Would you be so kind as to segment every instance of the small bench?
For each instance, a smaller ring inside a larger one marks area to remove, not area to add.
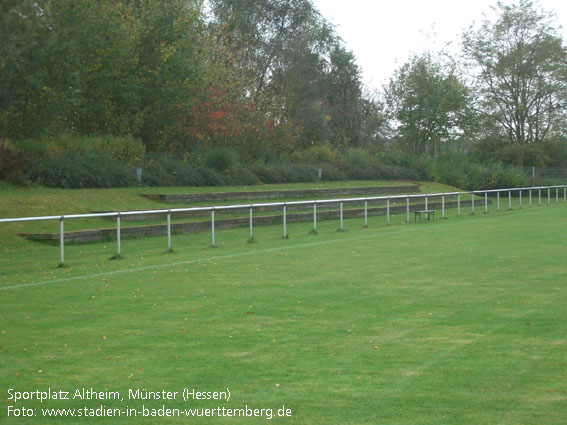
[[[422,221],[422,217],[425,216],[426,221],[430,221],[430,218],[434,219],[431,221],[434,221],[435,214],[435,210],[422,210],[418,211],[414,211],[414,222],[417,222],[417,217],[419,217],[420,224]]]

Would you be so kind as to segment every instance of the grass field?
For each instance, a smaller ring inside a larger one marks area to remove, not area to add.
[[[369,229],[362,229],[362,219],[345,220],[345,232],[337,232],[337,221],[319,222],[319,236],[308,236],[311,223],[289,224],[290,239],[282,241],[280,225],[255,228],[256,243],[247,244],[248,228],[217,232],[217,248],[210,248],[210,234],[173,236],[174,253],[166,253],[165,237],[122,241],[123,260],[107,261],[116,252],[114,243],[67,246],[65,268],[57,268],[58,248],[27,242],[3,245],[0,255],[0,391],[5,402],[0,411],[0,423],[93,423],[176,423],[245,424],[266,422],[267,410],[262,417],[216,417],[175,417],[142,417],[143,409],[212,409],[273,409],[273,422],[295,424],[538,424],[565,424],[567,416],[567,205],[555,204],[497,212],[472,214],[465,208],[460,218],[450,209],[448,219],[422,224],[403,224],[404,216],[394,216],[391,226],[384,226],[385,217],[370,217]],[[9,400],[14,391],[70,391],[69,398],[80,388],[119,393],[122,400]],[[129,400],[129,390],[179,391],[185,388],[203,392],[230,391],[230,400],[164,400]],[[92,414],[101,405],[126,411],[137,410],[137,417],[46,418],[41,409],[79,409]],[[34,409],[35,417],[8,417],[9,406]],[[292,416],[276,417],[283,404]]]

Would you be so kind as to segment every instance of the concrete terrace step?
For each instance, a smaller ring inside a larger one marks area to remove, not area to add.
[[[301,198],[334,197],[359,195],[368,196],[378,196],[392,194],[403,194],[419,192],[420,186],[416,184],[407,184],[409,185],[397,186],[361,187],[339,188],[315,189],[296,189],[234,192],[202,193],[174,194],[142,194],[141,196],[164,203],[173,204],[188,204],[202,202],[208,202],[241,200]]]
[[[116,238],[116,228],[109,228],[64,232],[65,243],[81,243],[111,240]],[[165,236],[167,232],[166,224],[160,224],[139,226],[121,227],[121,239],[146,237],[151,236]],[[181,222],[171,224],[171,231],[175,234],[183,234],[210,231],[211,227],[210,219],[205,221]],[[248,217],[234,218],[215,220],[215,229],[227,229],[248,226]],[[59,233],[28,233],[19,235],[35,241],[50,243],[56,243],[59,239]],[[282,224],[282,213],[276,215],[260,216],[254,217],[254,225]],[[313,212],[301,212],[299,213],[287,213],[286,218],[288,223],[309,221],[313,219]],[[339,210],[317,211],[317,220],[339,219]],[[364,217],[364,208],[354,208],[344,210],[342,215],[346,218]],[[386,206],[368,208],[368,216],[386,215]],[[390,214],[406,213],[405,203],[390,206]],[[425,204],[410,204],[410,212],[424,209]],[[441,202],[435,202],[430,201],[427,208],[441,210]],[[445,201],[445,208],[456,208],[458,201]],[[475,200],[475,205],[484,205],[484,199]],[[469,206],[471,202],[462,202],[462,206]],[[489,198],[488,203],[492,203]]]

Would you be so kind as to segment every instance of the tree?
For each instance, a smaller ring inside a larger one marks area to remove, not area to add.
[[[179,136],[175,125],[179,114],[189,109],[180,107],[187,102],[187,94],[198,84],[201,65],[197,50],[201,19],[199,5],[186,0],[119,0],[10,0],[0,6],[0,33],[4,42],[0,48],[0,131],[13,140],[63,132],[83,135],[98,134],[131,135],[141,137],[149,148],[161,148],[160,142],[167,138],[174,139]]]
[[[50,121],[42,133],[64,131],[83,135],[94,134],[112,134],[119,135],[132,134],[136,127],[137,88],[135,84],[135,71],[137,67],[134,27],[132,19],[126,18],[123,8],[111,1],[81,0],[71,2],[52,0],[46,2],[40,13],[43,30],[46,36],[43,42],[44,50],[36,63],[30,62],[28,72],[41,72],[44,89],[40,99],[42,106],[50,115]]]
[[[499,16],[496,22],[484,21],[479,29],[470,28],[463,36],[464,53],[471,62],[475,79],[480,111],[497,122],[506,135],[509,142],[516,149],[518,157],[518,165],[523,166],[525,154],[531,144],[539,144],[547,138],[557,124],[566,118],[567,53],[550,14],[536,8],[531,1],[522,0],[517,4],[510,7],[498,2],[497,9]]]
[[[375,91],[370,91],[363,94],[359,106],[359,113],[361,122],[359,146],[366,149],[379,147],[383,148],[386,141],[389,137],[391,132],[390,123],[385,102],[382,95]]]
[[[43,43],[46,37],[41,24],[40,13],[41,2],[30,0],[6,0],[0,4],[0,61],[0,129],[2,136],[16,139],[33,134],[48,121],[39,102],[42,90],[44,73],[41,69]],[[35,61],[36,67],[31,66]]]
[[[360,147],[361,143],[362,113],[361,114],[362,102],[362,92],[360,80],[360,72],[358,67],[355,62],[355,58],[352,52],[348,51],[338,43],[331,53],[330,60],[328,99],[330,114],[330,125],[333,131],[333,144],[337,147],[342,148],[349,147]]]
[[[211,16],[209,29],[219,34],[216,38],[223,45],[230,46],[230,54],[223,57],[236,59],[236,66],[228,66],[242,90],[241,97],[249,99],[257,112],[264,115],[267,121],[274,123],[274,130],[286,129],[285,133],[295,142],[287,148],[303,149],[318,144],[327,143],[337,148],[343,149],[368,143],[371,137],[362,136],[363,129],[373,132],[370,114],[375,109],[371,103],[363,101],[359,70],[353,54],[345,49],[332,27],[323,19],[310,0],[252,0],[248,1],[230,0],[211,0]],[[272,131],[271,136],[279,135],[281,131]]]
[[[263,102],[271,102],[269,87],[273,82],[273,75],[280,70],[285,69],[289,62],[287,58],[292,54],[298,38],[304,37],[306,31],[318,16],[310,0],[284,0],[280,1],[266,0],[252,0],[248,1],[232,0],[211,0],[212,20],[215,25],[223,27],[230,44],[242,50],[244,54],[240,59],[240,65],[247,77],[248,85],[248,95],[259,108],[263,108]],[[312,44],[317,40],[309,40]]]
[[[391,79],[386,91],[387,103],[398,125],[397,130],[407,151],[416,156],[428,154],[433,158],[440,153],[441,145],[464,134],[471,124],[472,118],[469,106],[469,92],[466,86],[457,78],[454,66],[450,65],[444,66],[439,61],[435,61],[428,53],[420,56],[414,56],[411,60],[396,71],[395,77]]]
[[[192,96],[197,88],[202,86],[201,76],[202,70],[202,62],[199,56],[199,45],[202,28],[202,16],[198,0],[191,1],[185,0],[128,0],[130,12],[136,22],[136,52],[138,64],[135,74],[137,78],[139,102],[138,109],[142,122],[138,134],[150,149],[164,149],[179,144],[184,135],[177,124],[181,118],[192,120],[188,115],[194,104]]]
[[[329,88],[329,81],[328,77],[329,65],[328,57],[331,47],[330,40],[325,38],[331,34],[326,35],[318,33],[318,29],[325,33],[325,26],[318,28],[309,27],[297,34],[290,49],[285,55],[285,66],[275,70],[270,88],[271,95],[281,103],[282,118],[293,123],[299,131],[298,145],[294,148],[307,148],[331,140],[333,136],[333,131],[330,125],[331,119],[328,100]]]
[[[284,134],[299,133],[300,137],[290,137],[302,147],[327,139],[331,133],[328,124],[324,85],[328,55],[335,35],[315,9],[310,0],[252,0],[248,1],[230,0],[211,0],[211,26],[216,28],[217,33],[223,33],[223,44],[230,46],[232,51],[238,53],[236,66],[230,68],[240,70],[237,81],[242,89],[241,97],[252,103],[257,114],[263,114],[267,122],[273,125],[272,135],[279,135],[285,129]],[[275,142],[279,146],[285,149],[280,142]],[[292,149],[299,146],[286,146]]]

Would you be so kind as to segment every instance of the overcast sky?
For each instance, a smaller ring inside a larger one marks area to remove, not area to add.
[[[348,49],[352,50],[362,71],[363,81],[370,88],[380,88],[392,76],[395,70],[405,63],[412,53],[418,53],[428,50],[439,51],[450,42],[449,49],[458,50],[461,32],[475,22],[479,23],[485,19],[482,15],[493,16],[491,6],[496,6],[497,0],[317,0],[313,0],[317,8],[326,19],[335,25],[339,35],[344,41]],[[537,3],[545,10],[552,11],[556,14],[558,24],[564,27],[562,31],[564,41],[567,41],[567,0],[541,0]],[[505,0],[505,4],[518,3]]]

